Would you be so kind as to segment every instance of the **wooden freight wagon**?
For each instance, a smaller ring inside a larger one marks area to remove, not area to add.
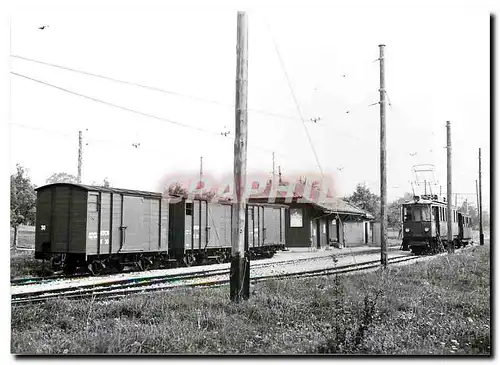
[[[37,188],[35,248],[35,259],[50,259],[55,268],[62,267],[70,272],[78,267],[87,266],[90,271],[100,270],[111,267],[120,271],[126,265],[137,265],[140,269],[145,268],[160,260],[168,260],[168,228],[169,200],[158,193],[63,183],[56,183]]]
[[[176,257],[183,257],[184,263],[188,266],[202,263],[208,260],[218,262],[228,262],[231,254],[231,234],[232,206],[230,202],[210,203],[204,200],[179,198],[170,203],[170,247],[172,255]],[[284,219],[286,206],[282,205],[247,204],[247,215],[248,247],[253,257],[266,256],[272,256],[277,250],[285,247],[285,227]]]

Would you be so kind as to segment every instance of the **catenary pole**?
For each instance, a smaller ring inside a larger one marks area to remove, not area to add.
[[[451,133],[451,128],[450,121],[446,121],[447,135],[447,238],[448,252],[450,253],[454,252],[454,247],[452,225],[453,214],[452,205],[452,156]]]
[[[250,262],[245,246],[247,234],[246,223],[246,205],[244,192],[246,181],[247,147],[247,90],[248,68],[248,27],[247,14],[244,12],[238,12],[237,17],[237,57],[236,90],[235,127],[234,156],[234,177],[236,201],[233,205],[232,234],[232,248],[230,278],[230,299],[236,302],[249,297],[249,288]]]
[[[387,266],[387,186],[386,163],[386,108],[385,73],[385,68],[384,51],[385,45],[381,44],[379,47],[380,54],[379,58],[380,66],[380,87],[379,91],[380,95],[380,172],[381,180],[380,182],[381,190],[381,263],[384,267]]]
[[[484,237],[483,227],[482,206],[482,190],[481,163],[481,148],[479,148],[479,214],[480,234],[480,245],[484,245]]]

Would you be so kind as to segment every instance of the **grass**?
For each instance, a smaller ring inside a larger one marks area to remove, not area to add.
[[[11,352],[19,354],[98,354],[102,353],[239,354],[310,354],[333,353],[343,354],[448,355],[490,355],[490,257],[489,246],[475,246],[472,250],[419,263],[365,274],[319,278],[270,281],[252,286],[250,299],[239,304],[231,303],[228,297],[229,288],[187,289],[146,294],[113,301],[75,300],[62,300],[12,307],[12,325]]]
[[[10,254],[10,273],[11,279],[14,278],[33,277],[42,276],[43,272],[43,264],[42,260],[34,260],[34,251],[18,250],[11,249]],[[20,226],[18,230],[18,248],[29,248],[34,249],[35,245],[35,227],[31,226]],[[45,275],[49,275],[52,274],[50,267],[50,262],[45,262]],[[10,236],[10,247],[12,248],[14,232],[11,227]]]
[[[49,275],[53,274],[53,273],[50,267],[50,262],[48,261],[45,262],[45,270],[44,269],[42,260],[36,260],[34,257],[34,251],[18,251],[14,252],[11,252],[10,267],[10,275],[11,279],[16,278],[34,277],[38,277],[42,276],[45,272],[45,275]]]
[[[18,229],[18,247],[23,248],[34,248],[35,246],[35,231],[33,226],[20,226]],[[10,232],[10,246],[12,247],[14,236],[14,231],[11,227]]]

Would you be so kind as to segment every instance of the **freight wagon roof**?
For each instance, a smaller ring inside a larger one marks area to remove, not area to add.
[[[67,186],[79,188],[83,190],[89,191],[109,193],[123,194],[126,195],[138,196],[147,197],[162,198],[162,194],[157,192],[150,192],[135,190],[106,187],[88,185],[71,183],[54,183],[39,187],[34,190],[38,191],[50,188],[54,186]]]

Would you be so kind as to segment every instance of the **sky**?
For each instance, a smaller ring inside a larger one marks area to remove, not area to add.
[[[247,6],[249,41],[248,80],[248,174],[271,174],[273,154],[285,177],[319,175],[319,168],[305,129],[306,127],[323,173],[333,178],[336,196],[350,195],[358,183],[366,184],[374,193],[380,193],[379,49],[378,44],[385,44],[386,88],[390,103],[387,109],[387,185],[389,202],[411,191],[412,166],[431,163],[444,194],[446,187],[446,121],[451,121],[453,161],[453,190],[458,193],[458,204],[465,199],[475,204],[475,182],[478,170],[478,148],[482,149],[483,206],[489,210],[490,184],[490,88],[489,12],[475,7],[357,7],[343,6]],[[141,11],[104,7],[102,11],[74,9],[19,11],[11,16],[10,69],[17,74],[10,76],[9,166],[12,174],[17,163],[27,168],[34,184],[41,185],[54,172],[77,174],[78,148],[78,130],[84,130],[83,183],[101,182],[106,176],[114,187],[155,191],[162,191],[163,182],[175,176],[198,176],[201,155],[204,173],[217,181],[231,176],[233,167],[234,110],[236,63],[236,6],[188,7],[164,5],[160,8],[144,7]],[[30,61],[26,58],[124,81],[128,84]],[[316,124],[310,118],[321,118]]]

